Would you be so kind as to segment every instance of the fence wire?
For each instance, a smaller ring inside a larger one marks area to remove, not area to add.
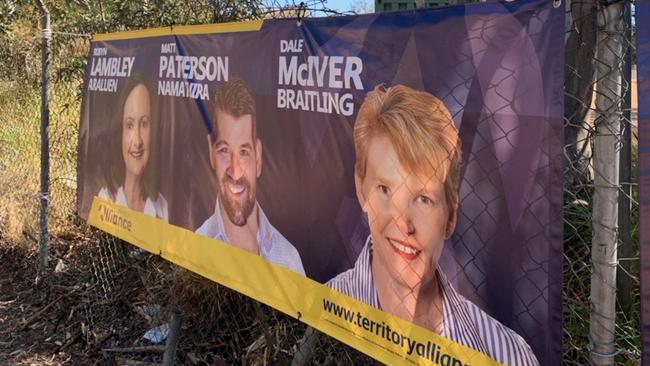
[[[614,364],[634,364],[640,360],[638,248],[638,198],[636,168],[636,151],[638,146],[635,73],[633,67],[635,61],[631,6],[631,2],[597,3],[586,1],[573,1],[568,3],[567,20],[565,82],[565,127],[564,252],[564,363],[579,365],[603,362],[603,358],[614,357]],[[615,291],[617,282],[618,288],[614,320],[613,298],[608,309],[594,291],[603,288]],[[608,241],[619,244],[610,246],[605,264],[595,245],[601,246]],[[607,199],[595,207],[595,192],[609,190]],[[608,231],[609,239],[604,241],[601,233]],[[612,275],[617,272],[618,280],[613,282]],[[616,328],[605,328],[608,319],[612,319],[608,326]],[[590,334],[590,326],[598,335]],[[616,249],[620,255],[616,261]],[[603,206],[614,208],[608,211]]]
[[[175,306],[183,308],[185,316],[176,358],[178,364],[199,365],[228,365],[305,364],[328,365],[372,364],[377,362],[359,352],[245,296],[140,251],[118,239],[88,227],[76,217],[76,149],[81,96],[78,60],[86,56],[88,38],[54,33],[54,61],[50,137],[51,173],[49,222],[51,247],[48,302],[56,299],[61,291],[72,294],[70,299],[56,305],[57,313],[52,322],[43,324],[42,350],[64,352],[55,356],[62,364],[67,357],[85,363],[161,362],[163,355],[150,339],[166,334],[165,327]],[[620,181],[608,186],[618,191],[615,232],[618,245],[618,293],[613,352],[616,364],[637,364],[640,359],[638,244],[638,203],[636,150],[638,145],[634,68],[634,30],[632,26],[629,1],[617,2],[625,11],[614,32],[603,27],[597,17],[609,3],[575,0],[567,2],[565,57],[564,277],[563,290],[564,308],[564,365],[589,365],[593,340],[589,337],[592,285],[592,242],[594,238],[594,180],[600,173],[593,161],[599,157],[595,147],[596,136],[607,118],[620,121],[620,128],[613,130],[616,154],[620,156]],[[26,72],[38,69],[38,40],[34,38],[32,43],[13,40],[17,52],[7,56],[0,77],[0,238],[17,242],[37,243],[38,191],[39,152],[37,72]],[[274,2],[261,5],[251,13],[243,14],[227,7],[216,9],[206,3],[179,8],[179,20],[197,13],[207,14],[206,22],[216,19],[232,20],[263,16],[293,16],[299,9],[336,13],[319,1],[293,7]],[[599,85],[613,73],[622,74],[613,94]],[[614,36],[621,48],[613,50],[614,62],[600,58]],[[138,8],[146,18],[153,9]],[[607,99],[602,105],[596,102],[599,95]],[[0,47],[0,53],[9,52],[6,47]]]

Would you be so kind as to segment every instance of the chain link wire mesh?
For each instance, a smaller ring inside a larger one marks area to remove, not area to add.
[[[564,360],[566,364],[583,365],[592,362],[599,363],[597,353],[605,353],[605,357],[614,357],[614,364],[636,364],[640,359],[639,293],[638,260],[638,206],[636,184],[636,151],[638,144],[634,74],[631,70],[634,63],[634,31],[631,21],[631,2],[602,2],[572,1],[567,4],[566,66],[565,71],[565,140],[564,239]],[[608,314],[594,293],[595,286],[613,291],[617,288],[611,276],[618,266],[619,286],[616,311],[610,307]],[[595,237],[597,231],[606,229],[617,246],[610,246],[609,257],[615,260],[592,259],[597,247],[607,243]],[[596,339],[588,333],[590,319],[601,326],[609,320],[614,329],[599,330],[608,340]],[[610,189],[610,197],[599,206],[595,207],[594,194],[599,189]],[[599,159],[614,165],[614,169],[621,169],[620,182],[616,170],[606,177]],[[597,151],[596,140],[608,135],[610,151],[602,143]],[[624,256],[616,260],[616,247]],[[613,207],[614,211],[603,210],[603,205]],[[623,154],[626,149],[633,153]],[[606,278],[604,271],[610,272]]]
[[[77,62],[87,54],[88,38],[54,32],[53,43],[55,71],[53,77],[50,137],[51,175],[49,220],[51,245],[49,290],[46,303],[64,297],[56,304],[52,323],[35,321],[34,326],[48,335],[41,348],[69,354],[56,356],[61,363],[68,357],[93,363],[162,362],[162,352],[142,336],[150,329],[154,336],[163,334],[174,307],[181,307],[185,313],[177,354],[178,364],[293,364],[340,365],[377,363],[365,355],[331,338],[324,336],[292,318],[236,292],[140,251],[118,239],[88,227],[75,216],[76,190],[76,146],[81,93]],[[598,14],[608,4],[574,0],[567,3],[565,98],[564,271],[564,346],[563,363],[570,365],[589,364],[590,277],[592,272],[593,207],[594,177],[600,173],[594,169],[594,140],[602,119],[614,116],[621,121],[621,128],[615,131],[616,150],[637,149],[636,104],[626,105],[625,92],[634,88],[634,78],[625,73],[626,63],[633,59],[633,29],[629,21],[599,37]],[[38,104],[37,73],[21,73],[21,77],[6,71],[0,84],[0,177],[0,240],[25,241],[35,250],[38,236],[38,181],[34,180],[39,168]],[[633,305],[616,313],[615,346],[616,364],[637,364],[640,358],[638,251],[638,210],[635,159],[619,162],[631,166],[632,177],[610,186],[618,189],[620,199],[630,199],[630,239],[624,241],[624,233],[616,232],[620,247],[631,245],[631,254],[618,259],[619,274],[632,284],[631,291],[619,293],[619,302],[631,301]],[[204,2],[193,13],[211,14],[209,18],[230,20],[262,16],[293,16],[300,9],[336,14],[318,1],[292,7],[278,2],[261,4],[254,14],[243,16],[225,7],[217,9]],[[608,93],[607,108],[596,104],[599,82],[613,72],[623,73],[615,99]],[[31,43],[20,44],[22,57],[13,63],[38,70],[38,38]],[[622,52],[616,51],[616,63],[600,59],[597,50],[610,36],[622,41]],[[604,72],[595,72],[599,63],[608,67]],[[629,142],[623,138],[625,130],[632,132]],[[630,2],[620,2],[629,13]],[[17,66],[3,71],[22,70]]]

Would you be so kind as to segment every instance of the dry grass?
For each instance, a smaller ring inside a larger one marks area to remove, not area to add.
[[[14,82],[0,82],[0,223],[4,236],[13,243],[26,244],[25,238],[37,237],[40,182],[40,97],[37,89]],[[76,151],[80,100],[78,90],[78,83],[56,84],[52,91],[50,108],[51,112],[49,133],[50,137],[50,191],[49,230],[57,236],[73,230],[76,194]]]
[[[35,221],[28,219],[36,217],[37,207],[39,157],[38,108],[38,96],[35,90],[28,88],[24,90],[14,83],[0,82],[0,221],[0,225],[5,237],[13,243],[24,243],[25,234],[34,236],[37,231]]]

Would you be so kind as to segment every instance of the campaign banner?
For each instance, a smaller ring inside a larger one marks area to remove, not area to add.
[[[641,305],[642,364],[650,365],[650,235],[650,193],[650,24],[642,21],[636,21],[636,38],[638,113],[638,152],[639,180],[640,248]],[[650,15],[650,1],[643,0],[635,3],[636,19],[648,19]]]
[[[173,27],[94,36],[86,69],[79,138],[78,213],[92,225],[170,261],[282,311],[386,363],[429,365],[559,365],[562,334],[562,162],[564,9],[547,0],[520,0],[511,2],[475,4],[411,11],[324,18],[283,19],[199,26]]]

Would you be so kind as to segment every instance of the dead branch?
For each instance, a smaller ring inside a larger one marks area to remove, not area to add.
[[[164,345],[152,345],[150,346],[140,346],[121,348],[108,348],[102,349],[103,352],[126,353],[143,353],[147,352],[162,353],[166,350]]]

